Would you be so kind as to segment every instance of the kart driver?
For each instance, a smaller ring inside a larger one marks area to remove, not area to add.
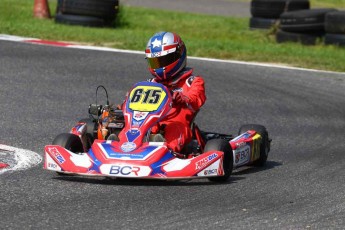
[[[193,69],[186,67],[187,57],[187,52],[186,47],[179,35],[171,32],[158,32],[149,39],[145,52],[148,63],[148,68],[153,77],[147,81],[157,82],[165,85],[173,94],[173,103],[172,108],[167,117],[162,120],[159,125],[152,128],[151,132],[157,134],[155,140],[159,137],[159,133],[163,132],[168,146],[172,151],[180,153],[184,145],[190,142],[192,138],[192,134],[191,125],[197,113],[206,100],[204,81],[202,77],[193,75]]]

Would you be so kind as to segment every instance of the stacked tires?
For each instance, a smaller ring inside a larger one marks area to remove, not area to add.
[[[345,46],[345,11],[335,11],[327,14],[325,20],[325,27],[326,33],[324,43],[328,45],[332,44],[334,45]]]
[[[84,26],[97,27],[111,26],[116,18],[119,8],[119,0],[58,0],[57,8],[56,13],[55,22],[59,23]]]
[[[307,10],[302,10],[291,12],[286,12],[280,15],[280,20],[279,29],[276,34],[276,38],[277,42],[300,42],[306,45],[313,45],[325,35],[325,18],[328,13],[336,11],[335,9],[311,9]]]
[[[285,12],[307,9],[311,8],[310,7],[309,0],[251,0],[251,13],[252,17],[250,19],[249,27],[252,29],[268,29],[272,27],[278,20],[281,14]]]

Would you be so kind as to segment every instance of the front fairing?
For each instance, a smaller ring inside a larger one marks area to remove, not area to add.
[[[127,97],[123,107],[123,112],[125,120],[125,126],[119,135],[120,142],[123,149],[123,151],[131,152],[141,146],[150,129],[167,115],[171,108],[172,104],[172,99],[169,91],[163,84],[152,82],[139,82],[132,88]]]
[[[44,167],[49,170],[70,174],[93,176],[121,177],[132,178],[163,179],[186,179],[219,176],[224,175],[224,171],[222,166],[222,162],[224,158],[223,152],[217,151],[211,151],[195,157],[187,159],[180,159],[170,152],[164,143],[146,143],[131,153],[121,151],[121,147],[119,142],[115,142],[96,140],[92,147],[88,153],[78,154],[72,152],[59,146],[53,145],[49,145],[45,147],[45,162]]]

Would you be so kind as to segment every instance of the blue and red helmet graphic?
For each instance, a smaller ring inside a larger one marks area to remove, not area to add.
[[[186,59],[187,53],[185,45],[180,36],[174,33],[170,32],[158,32],[151,37],[148,42],[145,52],[149,70],[158,82],[163,82],[169,80],[181,71],[186,65]]]

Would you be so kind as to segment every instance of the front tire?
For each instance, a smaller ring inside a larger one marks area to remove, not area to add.
[[[61,133],[63,134],[59,134],[53,141],[52,144],[54,145],[58,145],[74,153],[80,153],[84,152],[82,143],[79,137],[73,134],[69,133]]]
[[[220,151],[224,152],[224,156],[223,163],[224,174],[223,176],[213,177],[207,178],[211,181],[216,182],[223,182],[227,181],[230,176],[232,172],[233,166],[233,156],[232,149],[229,143],[229,142],[224,139],[210,139],[206,144],[205,149],[204,147],[204,152],[212,151],[212,150],[216,151]]]
[[[75,153],[79,153],[83,152],[83,146],[81,141],[79,137],[73,134],[69,133],[63,133],[61,134],[60,134],[53,140],[52,145],[57,145],[62,147],[70,151]],[[65,173],[61,172],[55,172],[59,175],[62,176],[66,175]]]
[[[266,162],[268,157],[268,153],[270,150],[270,141],[268,135],[268,133],[265,127],[261,125],[253,124],[247,124],[242,126],[241,126],[239,130],[239,135],[244,133],[249,130],[254,130],[262,137],[260,145],[260,155],[259,159],[254,162],[253,165],[258,166],[264,166]]]

